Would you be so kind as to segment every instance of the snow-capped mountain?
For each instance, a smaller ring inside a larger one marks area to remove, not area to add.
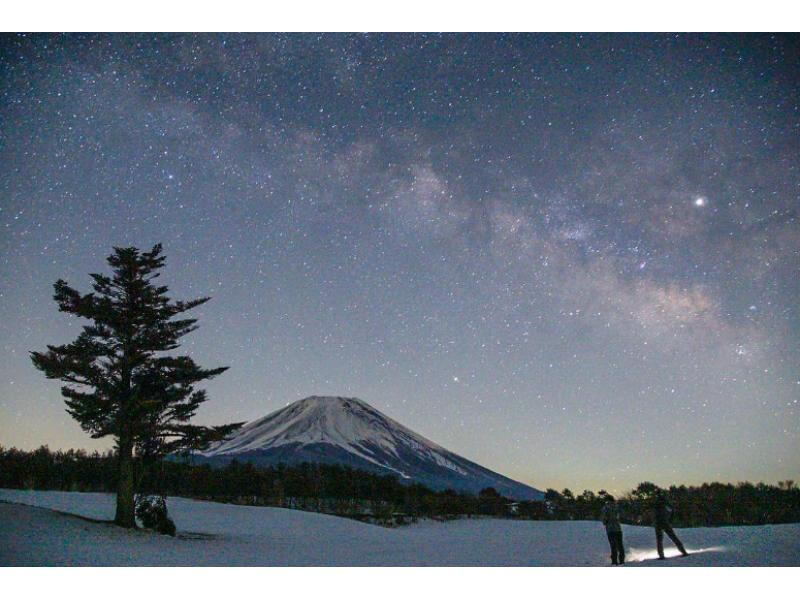
[[[229,439],[213,446],[197,456],[199,461],[214,464],[224,464],[233,460],[261,465],[288,464],[315,462],[345,465],[379,473],[397,475],[401,480],[421,483],[435,489],[449,488],[475,493],[486,487],[493,487],[503,495],[517,499],[542,499],[540,491],[496,473],[457,455],[428,440],[381,413],[362,400],[354,398],[312,396],[293,403],[245,426]]]

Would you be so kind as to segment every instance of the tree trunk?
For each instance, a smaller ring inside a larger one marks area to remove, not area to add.
[[[129,440],[120,438],[119,447],[118,478],[116,512],[114,523],[119,526],[129,528],[136,528],[135,515],[135,506],[134,502],[135,486],[133,451],[133,443]]]

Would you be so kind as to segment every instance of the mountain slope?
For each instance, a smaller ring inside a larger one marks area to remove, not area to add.
[[[486,487],[493,487],[503,495],[518,499],[542,499],[540,491],[496,473],[459,456],[426,439],[393,420],[359,399],[335,397],[309,397],[291,404],[245,426],[231,438],[215,445],[199,455],[199,461],[214,464],[224,464],[234,459],[259,465],[292,464],[314,462],[345,465],[379,473],[396,475],[402,480],[421,483],[435,489],[449,488],[475,493]]]

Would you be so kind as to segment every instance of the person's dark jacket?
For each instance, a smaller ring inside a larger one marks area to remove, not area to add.
[[[620,518],[619,509],[615,501],[605,502],[602,508],[602,520],[607,532],[612,533],[621,533]]]
[[[654,524],[658,527],[666,527],[670,525],[672,510],[666,500],[662,498],[656,500],[654,508]]]

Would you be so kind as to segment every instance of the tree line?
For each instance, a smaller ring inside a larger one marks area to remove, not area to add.
[[[394,475],[381,475],[340,465],[307,463],[291,466],[257,467],[249,463],[232,462],[223,467],[212,467],[208,464],[192,465],[187,460],[175,459],[158,462],[136,459],[134,465],[136,485],[143,495],[167,495],[240,504],[283,507],[317,511],[384,522],[397,518],[411,520],[421,517],[444,517],[490,515],[501,516],[508,514],[511,502],[492,489],[486,489],[477,496],[451,490],[435,491],[421,484],[404,484]],[[117,487],[118,455],[113,451],[89,453],[83,450],[51,451],[46,445],[31,451],[0,447],[0,487],[20,489],[98,492],[114,492]],[[532,504],[527,510],[544,510],[544,503]]]
[[[218,468],[175,459],[156,463],[140,460],[135,461],[136,483],[143,494],[167,495],[240,504],[284,507],[318,511],[381,522],[403,522],[422,517],[442,518],[483,516],[563,520],[599,520],[606,493],[587,490],[577,496],[567,489],[560,492],[549,488],[543,501],[514,502],[488,487],[476,495],[447,490],[436,491],[420,484],[404,484],[394,475],[381,475],[344,466],[306,463],[293,466],[260,467],[235,461]],[[680,526],[750,525],[800,522],[800,489],[790,480],[776,485],[744,483],[735,484],[711,483],[698,486],[673,486],[663,489],[673,509],[673,525]],[[32,451],[0,447],[0,487],[20,489],[113,492],[117,487],[118,457],[114,451],[88,453],[82,450],[52,451],[44,446]],[[648,481],[618,499],[623,522],[631,524],[650,524],[651,502],[660,488]]]
[[[617,499],[622,523],[652,525],[652,504],[657,494],[663,492],[672,510],[672,524],[677,527],[699,527],[737,525],[756,525],[800,522],[800,490],[791,479],[773,484],[742,482],[736,484],[713,482],[698,486],[672,485],[664,489],[651,482],[642,482],[637,487]],[[552,517],[559,519],[599,519],[607,492],[595,493],[589,490],[575,496],[568,488],[560,492],[549,488],[544,495]]]

